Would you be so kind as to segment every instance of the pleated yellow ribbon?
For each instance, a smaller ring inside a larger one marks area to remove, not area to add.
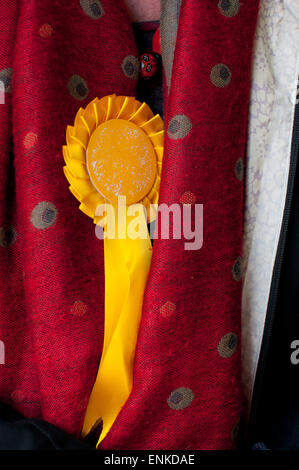
[[[142,309],[143,296],[151,261],[151,243],[147,229],[147,221],[151,221],[150,204],[157,204],[163,153],[163,122],[159,115],[155,116],[147,105],[129,97],[110,95],[101,99],[95,99],[84,109],[79,109],[73,127],[68,126],[66,136],[67,144],[63,149],[65,163],[64,172],[70,184],[70,190],[79,201],[81,210],[93,219],[96,224],[103,224],[103,217],[97,212],[98,207],[110,203],[115,209],[115,238],[105,236],[104,243],[105,275],[105,324],[103,349],[99,368],[87,408],[82,433],[83,437],[87,436],[98,422],[102,420],[102,431],[98,444],[104,439],[129,396],[132,390],[134,357]],[[133,208],[136,203],[145,207],[145,215],[138,218],[139,227],[138,232],[146,235],[141,238],[128,236],[131,221],[130,216],[124,220],[118,216],[117,203],[119,196],[125,196],[127,205]]]

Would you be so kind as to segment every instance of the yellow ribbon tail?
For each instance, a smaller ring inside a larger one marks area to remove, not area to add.
[[[105,277],[105,325],[103,351],[98,372],[89,401],[85,417],[82,433],[83,437],[87,436],[100,419],[102,423],[102,432],[97,445],[104,439],[111,428],[121,409],[127,400],[131,392],[133,383],[133,369],[135,352],[142,309],[144,291],[147,279],[151,261],[152,248],[146,225],[146,220],[144,219],[146,238],[126,239],[104,238]],[[118,233],[118,224],[116,220],[116,233]]]

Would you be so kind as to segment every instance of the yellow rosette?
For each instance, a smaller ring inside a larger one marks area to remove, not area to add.
[[[84,109],[80,108],[75,119],[74,126],[68,126],[66,133],[66,145],[62,148],[65,162],[64,173],[70,185],[69,189],[80,203],[79,209],[94,220],[94,224],[103,225],[103,212],[97,209],[109,205],[115,208],[115,238],[104,236],[105,281],[105,325],[103,349],[98,374],[89,401],[85,417],[82,434],[86,437],[102,420],[102,431],[98,444],[104,439],[131,392],[133,379],[133,367],[136,344],[141,315],[144,290],[150,266],[152,249],[146,222],[151,222],[155,215],[152,209],[158,201],[163,152],[164,134],[163,121],[159,115],[154,115],[148,105],[131,97],[110,95],[100,99],[96,98]],[[144,233],[144,237],[128,237],[130,217],[121,218],[124,209],[117,204],[125,197],[126,212],[133,216],[135,208],[141,204],[144,209],[143,217],[138,219],[140,233]]]

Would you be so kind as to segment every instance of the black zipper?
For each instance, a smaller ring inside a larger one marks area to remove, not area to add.
[[[265,323],[262,343],[255,380],[248,429],[248,435],[249,443],[253,443],[258,416],[264,375],[267,362],[275,314],[282,266],[287,236],[289,222],[292,202],[295,178],[298,159],[299,145],[299,104],[297,104],[295,110],[291,150],[289,174],[287,191],[283,219],[274,267],[272,278],[268,305]]]

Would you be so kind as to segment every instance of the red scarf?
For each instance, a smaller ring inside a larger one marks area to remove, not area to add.
[[[65,140],[65,128],[73,119],[80,106],[84,106],[95,97],[114,93],[134,96],[136,91],[138,64],[133,32],[121,0],[74,0],[70,2],[23,0],[11,0],[0,7],[0,78],[6,86],[5,103],[0,105],[0,339],[5,347],[5,364],[0,366],[0,399],[10,404],[26,416],[44,419],[74,434],[80,434],[87,404],[99,365],[103,335],[104,287],[103,250],[89,219],[79,211],[63,174],[61,148]],[[232,447],[242,409],[242,394],[240,380],[240,357],[241,253],[243,214],[242,166],[245,158],[252,47],[259,1],[182,0],[170,90],[165,83],[165,146],[160,201],[168,204],[197,202],[204,205],[204,244],[199,251],[185,251],[183,240],[155,240],[136,354],[133,392],[100,448],[109,449],[228,449]],[[170,51],[175,38],[176,24],[172,9],[166,0],[164,14],[173,19],[162,30],[165,50]],[[165,69],[170,79],[171,64],[167,63]]]

